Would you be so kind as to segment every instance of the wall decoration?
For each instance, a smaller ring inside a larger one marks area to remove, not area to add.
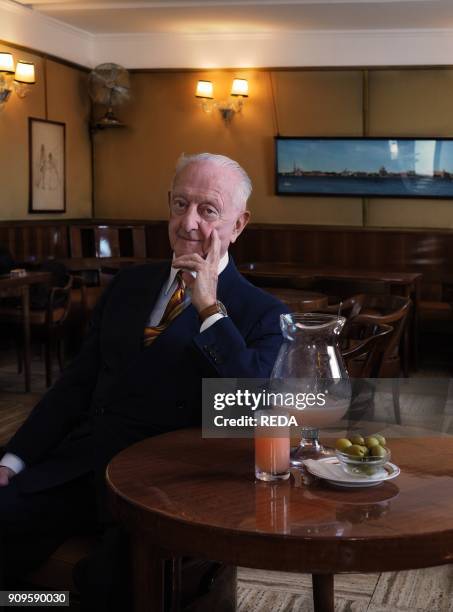
[[[65,148],[65,124],[58,122],[33,118],[29,118],[29,213],[62,213],[66,211],[66,171]]]
[[[408,198],[453,198],[453,139],[443,138],[382,138],[277,137],[275,141],[276,151],[276,194],[282,195],[342,196]]]

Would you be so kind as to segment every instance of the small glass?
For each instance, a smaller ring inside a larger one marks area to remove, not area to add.
[[[255,475],[258,480],[269,482],[288,479],[290,475],[290,439],[288,421],[289,417],[287,413],[283,411],[274,409],[272,410],[260,410],[255,413],[256,422],[255,433]]]

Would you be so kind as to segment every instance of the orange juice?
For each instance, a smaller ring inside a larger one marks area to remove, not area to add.
[[[266,437],[260,432],[255,438],[255,471],[258,478],[266,480],[270,480],[289,477],[289,464],[290,442],[289,436],[281,437]]]

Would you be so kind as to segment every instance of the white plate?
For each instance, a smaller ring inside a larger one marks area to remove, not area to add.
[[[307,471],[313,475],[326,481],[335,486],[351,488],[357,488],[377,486],[383,482],[397,477],[400,473],[399,467],[392,463],[388,462],[383,466],[382,474],[377,474],[371,477],[358,476],[353,476],[348,474],[344,471],[336,457],[328,457],[314,461],[304,462]],[[329,471],[326,473],[327,466]],[[384,476],[384,470],[387,474]]]

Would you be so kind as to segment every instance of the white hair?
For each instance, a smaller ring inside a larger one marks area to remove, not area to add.
[[[172,191],[176,179],[179,173],[189,164],[201,162],[208,162],[220,167],[229,168],[236,172],[239,179],[236,190],[236,204],[241,209],[245,209],[247,201],[252,192],[252,185],[251,180],[246,172],[237,162],[226,156],[217,154],[212,154],[207,152],[190,155],[182,154],[179,158],[176,165],[175,174],[173,178],[171,187]]]

